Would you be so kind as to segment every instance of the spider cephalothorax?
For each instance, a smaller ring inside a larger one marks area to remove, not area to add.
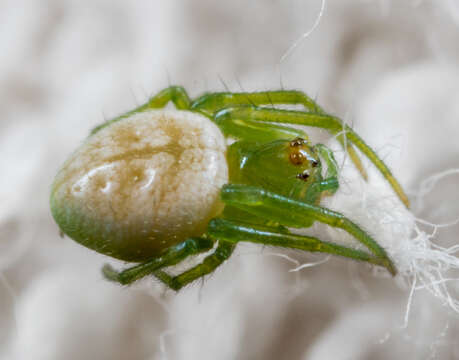
[[[365,178],[365,173],[354,146],[370,159],[392,186],[402,201],[408,206],[406,195],[387,167],[356,133],[335,117],[325,113],[316,103],[303,93],[296,91],[274,91],[250,93],[208,93],[191,102],[183,88],[170,86],[143,105],[94,129],[84,143],[65,163],[57,175],[51,191],[51,211],[61,230],[76,241],[103,254],[139,264],[118,273],[109,266],[103,267],[106,278],[125,284],[151,274],[175,290],[211,272],[231,255],[237,243],[243,241],[338,255],[385,267],[392,274],[396,273],[395,267],[383,248],[362,229],[341,214],[320,206],[321,197],[333,195],[338,188],[337,167],[332,151],[322,144],[312,144],[304,131],[279,124],[305,125],[325,128],[337,137]],[[358,250],[292,232],[288,228],[306,228],[316,221],[343,229],[366,247],[368,251]],[[192,255],[207,251],[216,248],[203,262],[176,276],[171,276],[164,270]],[[277,104],[299,104],[305,107],[304,111],[276,109]],[[179,110],[161,110],[171,100]],[[228,137],[235,141],[227,147]]]

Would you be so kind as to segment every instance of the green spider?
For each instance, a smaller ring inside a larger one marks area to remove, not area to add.
[[[384,267],[394,276],[398,271],[385,251],[370,235],[342,214],[320,206],[322,196],[332,196],[338,188],[338,170],[332,151],[322,144],[311,144],[305,131],[279,124],[303,125],[324,128],[336,137],[364,177],[365,173],[354,146],[369,158],[390,184],[402,202],[408,207],[408,200],[400,185],[383,162],[361,138],[338,118],[323,111],[316,102],[302,92],[284,90],[247,93],[206,93],[193,101],[182,87],[172,86],[160,92],[145,104],[95,128],[81,146],[64,164],[53,182],[50,200],[52,214],[62,232],[81,244],[98,252],[118,259],[139,264],[119,272],[106,264],[102,270],[106,278],[126,285],[151,274],[175,291],[197,279],[209,274],[230,257],[239,241],[338,255]],[[347,231],[369,250],[364,251],[294,233],[291,229],[310,227],[316,221]],[[183,261],[186,257],[213,250],[201,263],[176,276],[172,276],[164,269]],[[304,111],[278,109],[275,105],[303,105]],[[170,101],[177,110],[163,110]],[[227,146],[227,138],[236,140]]]

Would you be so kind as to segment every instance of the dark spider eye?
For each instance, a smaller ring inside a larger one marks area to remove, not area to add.
[[[312,167],[317,167],[319,163],[318,162],[317,160],[313,159],[312,161],[311,159],[311,163]]]
[[[301,180],[306,181],[309,177],[310,176],[308,172],[306,171],[303,172],[298,174],[297,175],[296,177]]]
[[[290,147],[297,147],[303,145],[305,142],[305,140],[301,138],[297,138],[293,140],[290,143]]]

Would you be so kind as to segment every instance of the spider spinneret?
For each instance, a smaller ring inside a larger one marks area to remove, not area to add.
[[[175,291],[189,283],[212,272],[230,256],[238,242],[244,241],[314,252],[323,252],[366,262],[384,267],[395,276],[396,269],[386,252],[370,235],[342,214],[320,206],[321,198],[334,194],[338,188],[338,170],[332,151],[322,144],[311,144],[305,132],[289,125],[304,125],[324,128],[337,137],[361,173],[366,176],[354,146],[370,159],[391,185],[401,200],[408,206],[408,200],[402,189],[385,164],[359,136],[337,118],[324,112],[314,101],[302,92],[285,90],[248,93],[208,93],[192,101],[182,87],[169,87],[152,98],[145,104],[94,129],[86,140],[64,164],[54,180],[51,193],[51,211],[62,232],[86,247],[115,258],[140,264],[119,272],[107,265],[102,270],[108,279],[128,285],[150,273]],[[290,232],[287,228],[306,228],[316,221],[343,229],[369,250],[365,251]],[[165,269],[180,262],[189,256],[208,251],[214,251],[199,264],[176,276],[171,276]],[[276,109],[277,105],[301,104],[305,111]],[[178,110],[162,110],[170,100]],[[226,146],[226,137],[236,141]]]

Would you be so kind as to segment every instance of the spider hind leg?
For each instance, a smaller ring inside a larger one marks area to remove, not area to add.
[[[121,271],[117,271],[107,264],[102,269],[103,275],[109,280],[125,285],[130,284],[165,267],[175,265],[189,256],[210,250],[213,246],[213,240],[206,238],[191,238],[171,247],[164,253],[160,256],[145,262]]]
[[[392,275],[396,275],[397,269],[383,248],[368,234],[352,221],[341,214],[326,208],[306,203],[274,193],[270,192],[258,187],[233,184],[235,185],[225,185],[222,190],[222,199],[226,204],[240,209],[255,215],[275,221],[287,227],[302,228],[314,221],[318,221],[333,227],[339,228],[345,231],[351,235],[371,252],[380,264],[385,267]]]
[[[239,242],[249,242],[272,246],[295,249],[311,252],[321,252],[353,259],[359,261],[363,261],[380,266],[387,267],[386,259],[375,256],[367,252],[328,242],[322,241],[314,237],[287,233],[282,233],[273,228],[258,225],[254,226],[250,224],[234,222],[222,219],[214,219],[210,222],[208,231],[211,236],[236,244]]]
[[[158,271],[154,273],[156,277],[170,288],[177,291],[188,284],[211,273],[219,266],[230,257],[236,245],[224,241],[220,241],[214,252],[206,257],[201,263],[178,275],[172,276],[163,271]]]

